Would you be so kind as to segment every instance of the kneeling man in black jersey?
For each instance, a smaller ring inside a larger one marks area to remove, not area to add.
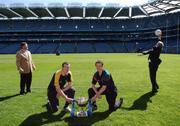
[[[97,70],[94,75],[92,79],[92,86],[88,91],[89,99],[91,99],[93,103],[92,102],[93,110],[95,110],[97,109],[96,100],[97,98],[101,98],[101,95],[105,95],[106,97],[107,102],[109,106],[109,111],[114,111],[122,105],[123,101],[123,100],[121,97],[119,101],[116,101],[117,93],[117,89],[114,83],[113,79],[111,75],[108,71],[103,68],[103,62],[101,60],[97,60],[95,63],[96,70]],[[100,86],[98,87],[95,86],[97,82],[98,82]]]
[[[65,100],[66,101],[64,107],[63,106],[63,111],[70,112],[71,110],[71,108],[67,105],[72,102],[74,98],[75,92],[74,88],[72,86],[72,74],[70,70],[70,64],[68,62],[64,62],[63,64],[62,62],[62,69],[56,71],[53,76],[48,87],[48,91],[47,93],[48,97],[48,101],[47,106],[48,111],[53,112],[54,112],[58,111],[59,103],[59,97],[63,97]]]

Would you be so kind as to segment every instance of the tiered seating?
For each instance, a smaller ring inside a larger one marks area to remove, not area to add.
[[[94,52],[93,48],[91,43],[85,42],[87,43],[83,42],[85,43],[78,43],[77,46],[77,52],[80,53],[90,53]]]
[[[5,43],[0,43],[0,50],[6,47],[8,45]]]
[[[55,43],[50,42],[48,43],[42,43],[40,47],[37,49],[35,53],[54,53],[57,51],[55,51],[57,47],[57,44]]]
[[[62,43],[60,44],[58,49],[56,50],[62,53],[74,53],[75,51],[75,46],[76,48],[75,43],[71,43],[67,42],[68,43]]]
[[[178,52],[177,41],[176,39],[167,39],[167,44],[166,51],[169,53],[177,53]]]
[[[136,43],[132,42],[126,42],[128,43],[124,43],[125,50],[129,53],[136,52]]]
[[[29,51],[30,49],[31,53],[37,53],[35,52],[39,49],[37,48],[40,48],[41,44],[39,43],[30,43],[28,44],[29,48]]]
[[[157,42],[156,39],[152,39],[154,40],[135,41],[131,42],[86,42],[69,42],[51,41],[41,42],[43,41],[35,42],[37,41],[28,42],[29,48],[29,49],[31,52],[32,53],[54,53],[58,52],[63,53],[96,53],[94,52],[101,53],[124,53],[142,51],[152,48],[155,44]],[[0,42],[0,54],[12,54],[16,53],[16,51],[20,49],[20,42],[15,42],[11,43],[5,42]],[[163,52],[170,53],[180,53],[180,40],[177,46],[177,39],[169,39],[171,38],[167,39],[167,47],[166,45],[166,41],[164,40],[163,39],[165,46]]]
[[[136,49],[141,49],[143,51],[150,49],[155,45],[156,41],[154,40],[146,40],[144,41],[140,41],[137,43],[136,44]]]
[[[98,31],[102,32],[107,31],[131,31],[144,30],[155,29],[160,27],[162,28],[166,26],[166,22],[168,22],[168,27],[176,26],[174,25],[178,24],[178,22],[177,18],[179,15],[179,11],[178,13],[166,15],[152,17],[146,18],[140,18],[124,20],[105,20],[107,19],[95,20],[91,19],[87,20],[79,19],[81,20],[59,20],[53,19],[55,20],[50,20],[46,19],[42,20],[36,19],[38,20],[0,20],[0,32],[13,32],[17,31],[26,32],[43,31],[48,32],[57,31],[55,32],[61,31],[66,32],[66,31],[70,32],[89,31]]]
[[[103,53],[108,53],[113,52],[113,50],[110,45],[109,45],[106,43],[98,43],[98,42],[94,44],[96,51],[96,52]]]
[[[118,52],[123,53],[127,52],[127,51],[124,46],[124,43],[122,42],[115,42],[117,43],[113,43],[110,45],[114,48],[115,52]]]
[[[12,44],[7,44],[7,46],[3,46],[5,47],[0,49],[0,54],[12,54],[13,52],[13,54],[17,52],[18,49],[19,51],[20,45],[19,47],[19,43],[10,43]]]

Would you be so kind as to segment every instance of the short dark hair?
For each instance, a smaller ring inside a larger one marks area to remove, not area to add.
[[[104,64],[102,60],[98,60],[95,62],[95,66],[97,64],[101,64],[103,67]]]
[[[71,64],[67,62],[63,62],[62,65],[63,68],[65,66],[63,65],[67,65]]]
[[[28,43],[26,42],[21,42],[20,46],[21,48]]]

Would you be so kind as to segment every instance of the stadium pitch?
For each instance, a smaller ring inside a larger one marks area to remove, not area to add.
[[[19,75],[16,69],[15,59],[15,55],[0,55],[0,126],[38,126],[42,125],[53,126],[64,126],[68,125],[83,126],[124,126],[152,126],[150,125],[159,126],[180,126],[180,83],[180,59],[179,55],[167,54],[161,54],[162,63],[159,69],[157,78],[160,88],[159,92],[155,95],[150,94],[152,84],[150,84],[148,67],[147,56],[139,57],[135,54],[64,54],[57,56],[50,54],[32,54],[33,58],[37,68],[33,74],[32,93],[22,96],[18,95],[19,91]],[[102,100],[97,100],[98,110],[94,112],[92,117],[76,118],[70,118],[70,113],[62,114],[61,109],[64,103],[64,100],[60,99],[60,107],[59,111],[52,115],[48,115],[44,106],[47,101],[47,87],[54,72],[61,67],[61,63],[64,61],[68,61],[71,65],[71,69],[74,80],[74,86],[76,89],[76,93],[75,97],[87,97],[87,91],[91,84],[92,75],[94,74],[95,70],[94,63],[97,59],[101,59],[105,62],[104,67],[110,71],[118,89],[118,97],[124,97],[124,102],[121,108],[110,114],[106,111],[108,108],[104,95]]]

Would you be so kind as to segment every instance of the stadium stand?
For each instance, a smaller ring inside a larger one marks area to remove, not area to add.
[[[0,54],[7,54],[16,53],[19,47],[19,43],[25,41],[29,43],[29,50],[33,53],[54,53],[58,52],[63,53],[128,53],[142,51],[151,48],[156,41],[157,43],[157,39],[154,34],[155,29],[162,29],[163,33],[163,41],[165,45],[164,49],[164,53],[180,53],[180,12],[178,10],[180,3],[172,4],[172,0],[171,3],[165,3],[160,1],[153,3],[139,7],[125,8],[119,9],[119,6],[104,6],[102,13],[99,12],[102,8],[93,4],[87,5],[85,14],[83,17],[83,7],[79,4],[72,4],[66,8],[69,14],[65,13],[63,4],[58,4],[56,7],[54,4],[50,4],[48,8],[54,16],[53,18],[49,14],[43,5],[35,4],[31,5],[28,7],[34,14],[30,13],[27,8],[22,4],[15,4],[8,7],[4,5],[0,5]],[[166,5],[170,6],[165,10],[157,9],[161,7],[160,4],[163,4],[165,9]],[[23,17],[20,17],[8,10],[11,9]],[[150,4],[156,9],[150,11],[148,9]],[[136,18],[139,15],[144,15],[144,17]],[[128,18],[121,18],[126,17]]]

